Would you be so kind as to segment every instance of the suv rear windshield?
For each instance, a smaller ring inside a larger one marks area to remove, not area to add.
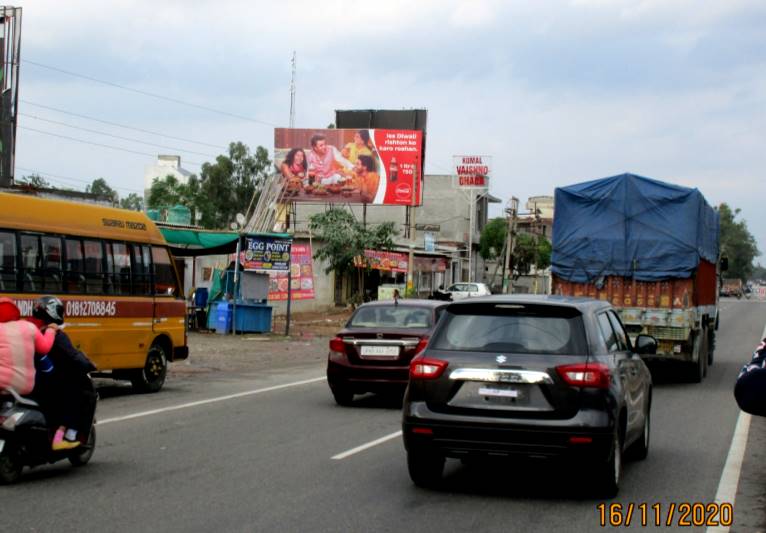
[[[453,306],[447,310],[434,337],[431,347],[437,350],[484,352],[507,352],[521,354],[581,355],[587,355],[587,345],[581,313],[573,308],[542,305],[530,305],[494,303]]]
[[[347,327],[362,328],[429,328],[432,324],[432,311],[430,308],[413,306],[397,305],[378,305],[359,308],[349,321]]]

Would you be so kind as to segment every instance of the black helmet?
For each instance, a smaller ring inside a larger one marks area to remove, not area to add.
[[[64,304],[60,299],[54,296],[41,296],[36,302],[32,313],[33,317],[43,321],[47,324],[54,323],[60,325],[64,323]]]

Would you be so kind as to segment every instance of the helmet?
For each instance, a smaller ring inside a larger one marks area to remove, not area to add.
[[[60,299],[54,296],[41,296],[36,302],[32,313],[33,317],[43,321],[47,324],[54,323],[60,325],[64,323],[64,304]]]

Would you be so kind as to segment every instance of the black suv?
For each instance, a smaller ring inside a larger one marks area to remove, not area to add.
[[[418,486],[433,486],[440,480],[446,457],[467,459],[478,456],[576,457],[590,462],[592,477],[606,497],[617,494],[624,451],[641,460],[648,454],[650,428],[651,374],[638,354],[656,352],[656,339],[639,334],[634,350],[619,317],[607,301],[553,296],[494,296],[453,303],[447,307],[428,344],[410,363],[410,381],[403,406],[403,435],[410,476]]]

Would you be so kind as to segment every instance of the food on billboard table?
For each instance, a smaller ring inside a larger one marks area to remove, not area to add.
[[[322,130],[277,128],[275,132],[275,159],[285,181],[285,195],[293,201],[313,201],[332,202],[341,200],[345,203],[368,203],[382,205],[420,205],[422,196],[421,167],[422,132],[411,130],[356,130],[336,129]]]
[[[313,288],[313,279],[311,278],[302,278],[300,281],[300,288],[304,290],[311,289]]]

